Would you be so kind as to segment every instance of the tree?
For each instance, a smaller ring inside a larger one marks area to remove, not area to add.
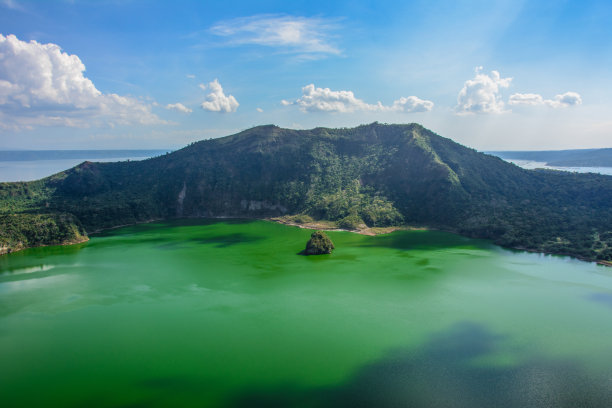
[[[333,243],[329,237],[325,233],[321,231],[316,231],[311,234],[311,238],[307,243],[305,250],[303,252],[304,255],[311,255],[330,254],[335,247]]]

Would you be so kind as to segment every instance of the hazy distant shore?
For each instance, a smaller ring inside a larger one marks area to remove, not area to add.
[[[170,150],[151,149],[145,150],[124,150],[17,150],[13,151],[5,150],[0,150],[0,182],[32,181],[47,177],[75,166],[85,161],[107,162],[131,160],[142,160],[164,154]]]

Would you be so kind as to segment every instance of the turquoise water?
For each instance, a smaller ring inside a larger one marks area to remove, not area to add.
[[[107,232],[82,245],[30,249],[0,258],[0,392],[4,407],[260,406],[469,407],[479,406],[550,407],[608,406],[612,398],[612,269],[567,258],[509,251],[487,243],[437,231],[406,231],[372,237],[343,232],[329,232],[337,248],[332,255],[306,257],[299,255],[312,231],[262,221],[218,220],[190,220],[133,226]]]

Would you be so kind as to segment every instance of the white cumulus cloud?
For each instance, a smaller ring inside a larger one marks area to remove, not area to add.
[[[234,96],[225,94],[221,85],[217,79],[216,79],[207,85],[201,84],[199,85],[202,90],[210,90],[210,93],[206,97],[206,101],[201,104],[202,109],[214,112],[222,112],[227,113],[236,111],[239,105]]]
[[[4,36],[0,33],[0,128],[17,129],[54,125],[84,127],[96,125],[149,124],[166,123],[151,112],[151,106],[146,104],[135,98],[113,94],[104,94],[97,89],[91,80],[84,76],[85,67],[78,56],[65,53],[57,44],[41,44],[35,41],[25,42],[12,35]]]
[[[527,105],[532,106],[545,105],[554,108],[563,108],[582,104],[582,98],[577,92],[567,92],[563,94],[556,95],[554,99],[544,99],[541,95],[535,94],[525,94],[517,93],[510,96],[508,104],[512,105]]]
[[[482,66],[475,69],[475,78],[467,80],[459,93],[457,101],[456,112],[460,114],[477,113],[500,113],[504,112],[504,104],[501,94],[501,89],[508,88],[513,78],[501,78],[499,71],[491,71],[490,76],[482,72]]]
[[[431,101],[421,99],[415,96],[410,96],[408,97],[401,97],[400,99],[395,101],[390,109],[391,110],[403,112],[424,112],[433,110],[434,103]]]
[[[532,106],[543,105],[544,101],[541,95],[538,94],[528,93],[523,94],[517,93],[510,96],[508,103],[511,105],[528,105]]]
[[[192,113],[192,110],[181,103],[175,103],[173,104],[167,104],[165,108],[169,110],[173,110],[187,114]]]
[[[302,88],[302,96],[294,102],[301,110],[306,111],[346,112],[352,112],[358,110],[372,110],[376,109],[376,105],[369,105],[362,100],[355,97],[353,91],[333,91],[329,88],[318,88],[313,84],[309,84]],[[287,100],[282,103],[288,105]]]
[[[375,104],[370,104],[356,97],[353,92],[344,90],[334,91],[329,88],[318,88],[313,84],[309,84],[302,88],[302,96],[294,101],[281,100],[281,104],[285,106],[291,105],[295,105],[305,112],[338,112],[343,113],[359,111],[384,111],[407,112],[419,112],[430,111],[433,107],[433,102],[421,99],[415,96],[403,97],[393,102],[391,106],[383,105],[380,101]]]
[[[551,101],[551,106],[558,106],[562,107],[578,105],[582,104],[582,98],[578,93],[569,91],[563,94],[557,95],[556,96],[554,101]]]
[[[218,22],[209,29],[215,35],[226,37],[230,44],[236,45],[251,44],[278,48],[290,52],[306,54],[340,54],[340,50],[329,42],[330,32],[338,28],[335,20],[311,17],[306,17],[271,14],[261,14],[248,17],[244,17]]]

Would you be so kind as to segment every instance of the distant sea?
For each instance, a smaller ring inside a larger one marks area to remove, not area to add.
[[[30,181],[43,178],[73,167],[85,161],[107,162],[131,160],[141,160],[162,155],[171,151],[170,149],[162,150],[39,150],[0,151],[0,182],[19,181]],[[591,172],[612,175],[612,167],[555,167],[547,166],[545,162],[526,160],[504,159],[526,169],[533,169],[540,168],[584,173]]]
[[[612,175],[612,167],[566,167],[548,166],[545,162],[541,162],[528,160],[508,159],[503,159],[526,169],[545,169],[565,171],[571,172],[586,173],[598,173],[606,175]]]
[[[0,182],[19,181],[30,181],[43,178],[73,167],[85,161],[107,162],[131,160],[141,160],[161,155],[172,150],[165,150],[31,150],[9,151],[0,151]]]

